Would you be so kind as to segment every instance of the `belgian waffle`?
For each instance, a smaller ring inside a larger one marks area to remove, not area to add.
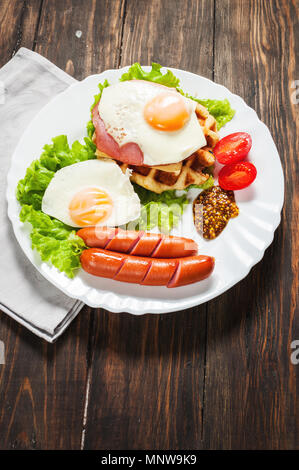
[[[173,164],[156,166],[138,166],[125,164],[116,160],[123,172],[130,168],[131,172],[130,180],[143,187],[157,193],[172,189],[182,190],[192,184],[201,185],[209,178],[209,174],[206,169],[214,164],[215,158],[213,153],[213,149],[218,141],[217,125],[214,118],[203,105],[197,104],[196,109],[196,114],[199,122],[202,128],[207,142],[206,146],[200,149],[181,162]],[[97,149],[96,154],[98,158],[111,158],[106,154]]]

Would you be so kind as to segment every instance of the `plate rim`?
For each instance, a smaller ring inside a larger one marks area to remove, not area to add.
[[[168,300],[159,299],[155,299],[155,306],[151,299],[138,299],[138,303],[143,305],[142,310],[138,309],[138,311],[126,301],[126,306],[116,307],[109,302],[109,297],[112,295],[125,301],[126,296],[112,291],[102,291],[102,301],[95,303],[88,299],[86,294],[80,295],[74,295],[66,288],[51,278],[44,270],[40,269],[35,265],[33,260],[28,257],[24,247],[22,245],[14,223],[15,216],[12,205],[12,194],[15,199],[14,189],[10,183],[13,179],[12,170],[14,162],[17,161],[18,150],[29,128],[48,105],[53,104],[60,99],[62,95],[84,82],[97,77],[102,80],[104,74],[115,73],[120,74],[126,72],[130,66],[126,66],[119,69],[108,69],[98,74],[91,74],[81,81],[77,81],[72,84],[63,91],[51,99],[46,105],[41,108],[28,125],[20,138],[11,158],[10,168],[7,174],[7,179],[6,198],[8,206],[7,212],[16,238],[20,247],[29,261],[41,275],[66,295],[74,299],[82,301],[92,308],[102,308],[115,313],[127,312],[134,315],[155,314],[159,314],[185,310],[205,303],[219,296],[230,289],[244,279],[255,265],[259,263],[264,256],[266,249],[272,244],[275,232],[281,221],[281,213],[284,202],[284,192],[285,187],[283,170],[280,157],[275,143],[268,127],[260,119],[255,110],[248,105],[242,97],[231,92],[227,87],[195,73],[184,70],[171,67],[162,67],[162,71],[171,70],[174,74],[182,72],[191,78],[199,78],[220,88],[228,95],[238,99],[245,107],[254,113],[254,117],[269,135],[277,153],[281,179],[281,189],[280,200],[276,211],[273,211],[277,216],[276,220],[271,222],[271,235],[266,242],[263,239],[263,247],[259,250],[259,254],[252,261],[244,270],[238,280],[233,279],[231,282],[218,289],[216,295],[212,291],[209,295],[201,294],[202,299],[198,300],[196,296],[177,299],[172,306]],[[168,302],[168,307],[164,306],[160,306],[161,302]],[[145,70],[149,70],[151,66],[142,66]]]

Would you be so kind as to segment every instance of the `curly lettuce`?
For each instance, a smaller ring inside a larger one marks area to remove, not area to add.
[[[47,187],[54,175],[56,171],[66,166],[86,160],[95,158],[95,145],[86,138],[85,146],[78,141],[76,141],[69,147],[66,135],[61,135],[52,139],[52,144],[44,146],[41,156],[38,160],[34,160],[28,168],[24,178],[19,181],[16,192],[16,196],[21,205],[32,205],[34,209],[39,210],[41,209],[42,198]]]
[[[232,109],[228,100],[226,99],[222,100],[210,99],[200,99],[192,96],[186,93],[185,96],[196,101],[204,106],[215,119],[217,124],[217,131],[221,128],[234,117],[236,111]]]
[[[203,183],[201,185],[193,184],[189,185],[187,189],[187,191],[190,189],[198,189],[205,190],[211,188],[214,184],[214,179],[212,175],[210,175],[208,179]]]
[[[139,63],[135,63],[129,68],[128,72],[123,73],[119,80],[121,81],[134,80],[145,80],[164,85],[168,87],[173,87],[178,89],[180,81],[169,69],[164,74],[161,72],[162,66],[156,63],[152,63],[152,68],[150,72],[144,71]]]
[[[77,141],[75,141],[70,148],[65,134],[52,139],[52,144],[44,146],[42,155],[38,160],[34,160],[27,169],[25,177],[19,181],[16,192],[16,196],[22,207],[20,214],[20,221],[31,223],[32,229],[30,235],[33,249],[36,249],[43,261],[50,262],[61,271],[66,273],[67,276],[72,278],[77,270],[80,266],[80,255],[85,247],[83,240],[77,236],[75,230],[56,219],[44,214],[41,210],[42,199],[45,191],[56,171],[66,166],[83,161],[96,158],[94,153],[95,147],[87,138],[84,145]]]
[[[77,270],[80,266],[80,256],[82,252],[86,247],[82,239],[76,235],[76,232],[73,228],[69,227],[58,220],[45,214],[40,210],[36,210],[30,205],[23,205],[20,214],[20,219],[23,223],[28,222],[31,224],[32,228],[30,235],[32,244],[32,249],[36,249],[41,257],[42,261],[49,262],[61,271],[66,273],[68,277],[72,278]]]
[[[193,188],[202,190],[210,188],[214,185],[214,179],[212,175],[210,175],[207,181],[201,185],[193,184],[186,188],[186,190],[180,191],[180,196],[176,190],[169,190],[158,194],[142,187],[135,183],[133,183],[134,189],[140,199],[141,205],[141,213],[139,219],[133,222],[133,225],[136,230],[151,230],[157,226],[162,233],[170,233],[172,229],[178,225],[184,211],[189,203],[187,196],[188,191]]]
[[[187,198],[186,191],[180,196],[178,196],[175,190],[164,191],[163,193],[159,194],[146,189],[134,183],[133,182],[134,189],[138,196],[142,205],[139,219],[134,222],[134,227],[138,230],[150,230],[156,227],[158,227],[161,232],[168,233],[172,230],[173,227],[177,226],[185,209],[189,202]]]
[[[100,101],[101,96],[104,89],[105,88],[109,86],[109,84],[108,80],[105,80],[103,84],[100,83],[98,84],[99,92],[98,94],[94,95],[94,101],[90,108],[91,113],[92,111],[92,110],[96,104]],[[92,137],[95,129],[91,118],[90,122],[89,120],[86,127],[87,129],[88,138],[92,143]]]

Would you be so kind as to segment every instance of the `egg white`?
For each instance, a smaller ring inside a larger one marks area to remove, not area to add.
[[[81,227],[74,223],[69,214],[69,205],[75,194],[85,188],[92,187],[96,187],[107,192],[113,202],[113,207],[111,216],[98,225],[118,226],[129,222],[138,218],[140,214],[140,201],[129,179],[129,174],[124,174],[116,163],[112,160],[90,160],[74,164],[63,168],[57,171],[48,186],[44,194],[42,201],[42,211],[47,214],[61,221],[70,226],[77,227]]]
[[[179,130],[175,131],[167,131],[157,130],[148,124],[143,115],[145,104],[151,100],[159,94],[164,93],[166,88],[146,81],[133,80],[118,83],[110,86],[104,89],[98,106],[99,114],[105,125],[107,132],[117,141],[120,146],[130,142],[138,144],[144,155],[144,164],[152,166],[157,165],[175,163],[183,160],[200,148],[206,145],[206,140],[201,127],[195,114],[196,102],[188,98],[182,97],[190,113],[190,117],[186,124]],[[170,92],[177,93],[175,89],[168,88]]]

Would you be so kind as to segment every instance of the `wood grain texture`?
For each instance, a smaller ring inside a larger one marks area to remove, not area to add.
[[[298,24],[294,20],[298,14],[294,1],[250,1],[234,2],[217,0],[215,24],[215,79],[242,96],[249,105],[256,109],[261,118],[269,127],[274,136],[281,157],[286,179],[285,203],[282,222],[275,235],[274,241],[262,261],[255,267],[244,281],[208,305],[208,331],[204,426],[204,439],[206,448],[289,449],[298,447],[298,368],[290,363],[290,342],[299,337],[298,308],[298,242],[296,233],[298,228],[298,116],[299,106],[290,101],[291,82],[299,77],[298,54],[295,45],[295,39],[299,33]]]
[[[158,449],[199,448],[201,444],[205,355],[206,317],[206,306],[199,306],[188,311],[160,316],[152,315],[140,318],[124,314],[113,314],[103,311],[96,319],[95,350],[92,364],[92,374],[85,441],[85,448],[136,449]],[[120,67],[136,61],[147,64],[153,61],[184,68],[212,78],[213,52],[213,2],[151,1],[127,1],[124,23]],[[205,37],[205,54],[190,54],[190,45],[198,47]]]
[[[291,82],[299,80],[298,59],[298,0],[90,0],[82,1],[36,0],[0,0],[0,64],[4,64],[21,45],[32,48],[78,79],[114,67],[128,65],[136,61],[147,64],[153,61],[194,72],[215,80],[243,97],[269,127],[279,150],[286,179],[286,197],[282,223],[263,259],[240,284],[207,305],[176,313],[138,317],[85,308],[55,345],[48,345],[2,314],[0,318],[0,338],[6,346],[6,365],[0,365],[0,449],[22,448],[53,449],[184,449],[221,448],[298,449],[299,413],[297,396],[299,367],[290,363],[290,342],[299,338],[298,309],[298,239],[297,233],[299,208],[298,191],[298,104],[293,104]]]
[[[70,327],[64,338],[64,342],[58,342],[54,345],[50,345],[35,336],[6,316],[1,315],[0,336],[5,345],[5,365],[0,366],[0,449],[80,449],[86,384],[87,364],[86,357],[88,341],[88,331],[86,327],[86,317],[89,317],[89,310],[86,306]]]
[[[92,372],[85,441],[85,449],[139,449],[195,447],[201,431],[201,412],[202,378],[205,344],[205,332],[202,326],[203,313],[199,310],[196,315],[194,311],[186,311],[180,315],[170,314],[159,316],[134,317],[128,314],[113,314],[101,311],[95,319],[95,333],[93,341]]]
[[[122,25],[122,19],[124,11],[124,0],[87,0],[83,2],[79,0],[43,0],[41,20],[37,38],[36,52],[41,53],[71,75],[80,80],[93,73],[99,73],[105,69],[117,67],[119,61]],[[81,37],[76,36],[77,31],[81,32]]]
[[[34,43],[36,29],[38,25],[41,0],[30,0],[26,1],[14,0],[0,0],[0,68],[4,65],[21,46],[31,49]]]
[[[42,449],[80,449],[85,422],[84,417],[86,390],[88,386],[90,352],[89,347],[89,328],[93,325],[89,307],[85,307],[69,329],[55,345],[48,345],[2,314],[0,326],[0,338],[6,345],[6,364],[0,367],[1,378],[0,387],[0,449],[20,448],[25,449],[35,448]],[[76,78],[81,78],[94,72],[114,66],[119,60],[119,49],[117,37],[120,33],[122,24],[121,13],[123,2],[94,1],[83,3],[88,9],[86,15],[82,15],[82,2],[43,2],[40,14],[40,24],[36,33],[36,50],[61,68],[76,73]],[[77,29],[82,30],[82,37],[78,38],[74,35]],[[99,24],[101,17],[104,21],[99,30]],[[108,55],[104,55],[102,47],[106,48]],[[115,8],[111,8],[112,2]]]
[[[163,1],[157,0],[129,0],[126,4],[124,28],[123,33],[121,61],[122,66],[129,65],[137,61],[144,65],[149,65],[153,62],[157,62],[169,67],[181,68],[211,78],[213,66],[213,46],[214,0],[203,0],[199,1],[189,0],[167,0]]]

